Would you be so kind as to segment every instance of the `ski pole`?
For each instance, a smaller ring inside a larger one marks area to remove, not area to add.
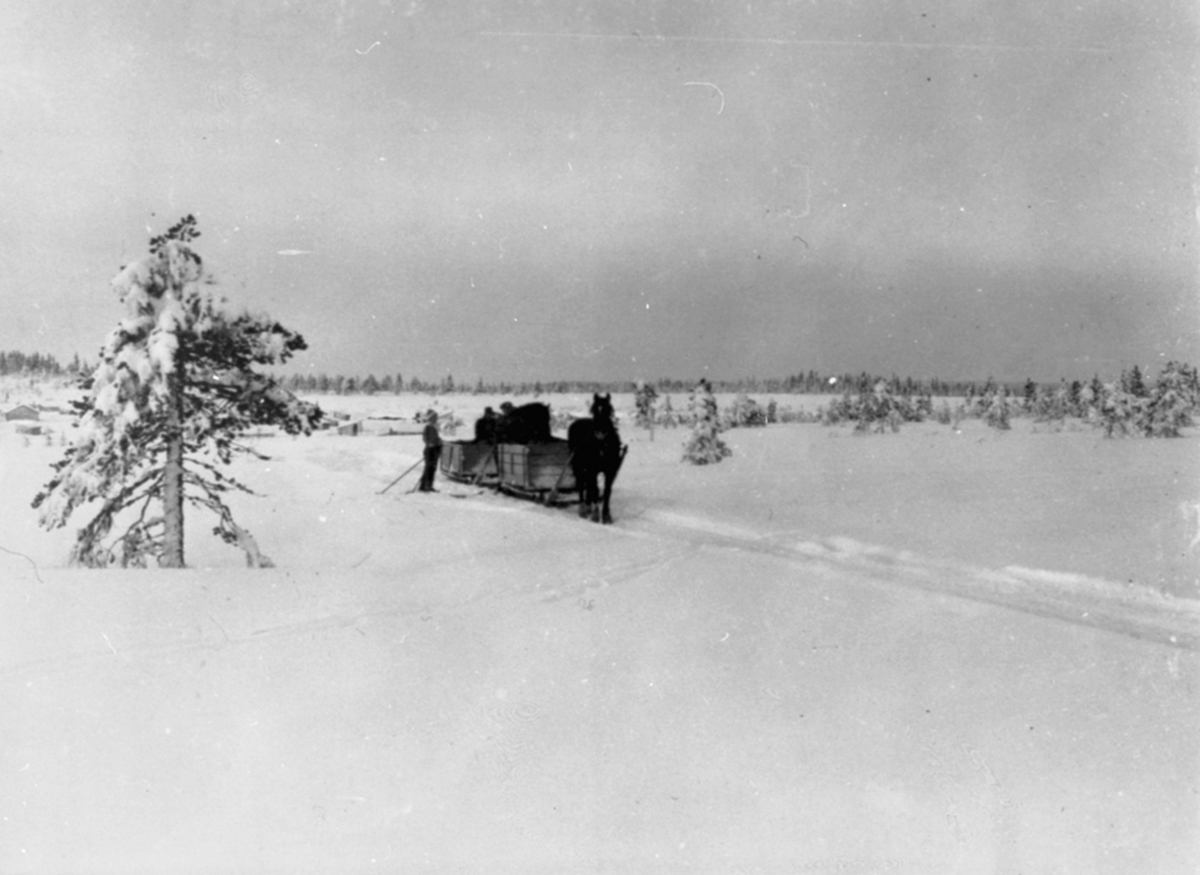
[[[405,476],[417,467],[422,464],[423,459],[419,460],[406,470],[398,477],[390,483],[382,490],[378,494],[384,494],[393,486],[401,480]]]

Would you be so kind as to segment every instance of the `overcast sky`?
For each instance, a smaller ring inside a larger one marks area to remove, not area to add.
[[[1044,380],[1114,374],[1134,363],[1153,370],[1169,357],[1200,362],[1197,39],[1200,16],[1195,2],[854,2],[847,0],[748,2],[464,2],[145,2],[6,0],[0,10],[0,348],[91,358],[122,313],[107,281],[181,215],[195,213],[203,235],[196,246],[232,302],[269,313],[309,340],[298,367],[332,373],[499,379],[783,376],[803,369]]]

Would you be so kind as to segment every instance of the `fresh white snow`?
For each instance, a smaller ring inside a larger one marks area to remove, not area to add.
[[[262,437],[256,445],[271,461],[239,460],[236,474],[264,495],[235,497],[234,513],[278,567],[246,570],[240,553],[210,537],[205,516],[188,515],[188,570],[98,571],[64,568],[72,531],[41,531],[28,502],[50,475],[68,417],[45,414],[52,435],[27,437],[0,423],[0,695],[0,872],[635,872],[1194,873],[1200,865],[1199,491],[1195,432],[1180,440],[1105,440],[1091,430],[1049,432],[1017,419],[1011,432],[923,424],[872,437],[809,424],[726,431],[732,457],[704,468],[680,463],[684,430],[634,431],[631,398],[619,398],[623,437],[632,446],[613,497],[614,527],[601,527],[559,510],[439,480],[439,495],[409,494],[419,472],[378,493],[420,456],[420,436]],[[357,419],[437,408],[470,422],[494,398],[378,396],[319,399]],[[584,413],[586,398],[550,396],[553,407]]]

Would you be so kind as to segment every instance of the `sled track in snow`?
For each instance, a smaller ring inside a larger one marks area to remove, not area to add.
[[[1146,589],[1081,575],[1010,566],[992,569],[925,557],[911,552],[866,544],[847,537],[816,539],[793,532],[760,535],[752,530],[699,516],[649,509],[637,516],[622,519],[619,529],[638,537],[664,537],[779,557],[802,565],[817,564],[858,574],[883,584],[897,584],[986,603],[1194,651],[1200,651],[1200,602],[1167,597]]]

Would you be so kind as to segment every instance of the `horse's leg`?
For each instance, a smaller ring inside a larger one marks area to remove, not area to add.
[[[600,502],[601,506],[601,514],[600,521],[604,524],[610,524],[613,522],[610,510],[610,502],[613,484],[614,473],[611,467],[604,472],[604,488],[602,498]]]
[[[581,471],[579,476],[577,476],[577,483],[579,488],[580,498],[579,516],[585,519],[589,517],[591,513],[591,509],[595,491],[594,480],[590,471]]]
[[[571,446],[571,469],[579,499],[579,517],[585,517],[587,496],[586,487],[586,472],[577,446]]]
[[[600,475],[599,471],[593,471],[591,476],[590,483],[591,494],[590,495],[590,517],[593,522],[599,522],[601,517],[601,494],[599,484],[599,479]]]

